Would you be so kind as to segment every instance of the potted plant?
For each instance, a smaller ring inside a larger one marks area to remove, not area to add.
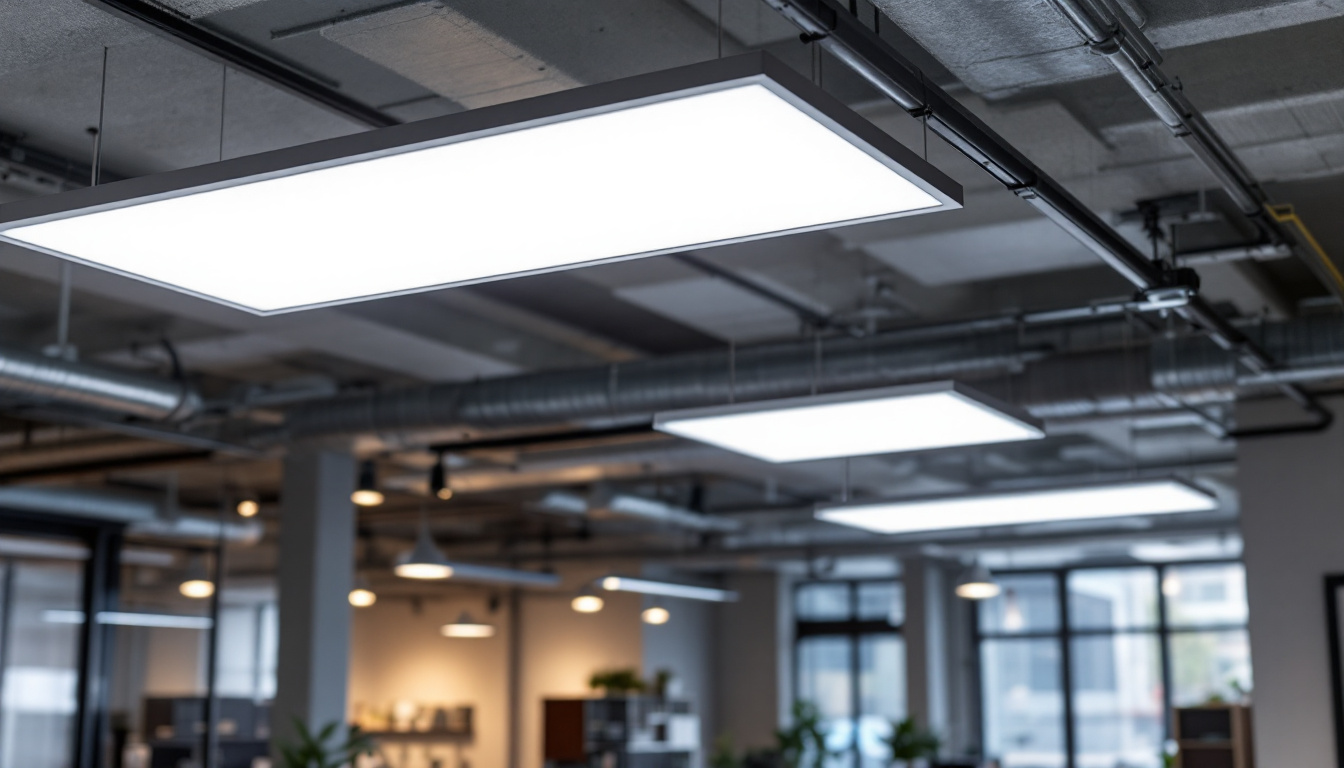
[[[302,720],[294,717],[293,724],[298,738],[297,743],[281,745],[280,751],[283,768],[339,768],[353,765],[357,756],[364,754],[373,754],[377,746],[371,738],[361,732],[358,726],[352,726],[347,733],[345,739],[338,743],[329,743],[335,735],[340,723],[332,721],[314,735]]]
[[[940,738],[933,731],[920,727],[912,718],[908,717],[892,724],[891,733],[885,739],[890,749],[891,760],[894,766],[910,766],[921,760],[928,760],[936,756],[941,746]]]
[[[821,722],[821,715],[816,705],[810,702],[799,700],[793,704],[791,723],[788,727],[777,731],[778,757],[781,768],[824,768],[827,759],[833,755],[826,747],[826,734]]]
[[[646,691],[647,685],[639,676],[636,670],[630,668],[601,671],[594,673],[590,678],[589,685],[592,690],[603,690],[606,697],[611,698],[619,697]]]

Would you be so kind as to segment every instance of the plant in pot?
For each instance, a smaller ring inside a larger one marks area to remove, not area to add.
[[[816,705],[809,701],[795,701],[792,709],[791,725],[776,732],[778,759],[780,768],[824,768],[826,762],[834,753],[828,751],[826,744],[826,733],[823,727],[820,713]]]
[[[918,761],[931,759],[936,756],[941,746],[941,739],[933,731],[920,727],[912,718],[908,717],[898,722],[893,722],[890,734],[884,739],[889,746],[892,763],[896,766],[912,766]]]
[[[636,670],[627,668],[595,672],[590,678],[589,685],[592,690],[604,690],[604,695],[609,698],[625,696],[646,691],[647,685],[639,676]]]
[[[376,743],[356,726],[350,727],[343,741],[331,743],[340,725],[334,721],[326,725],[314,734],[301,719],[295,718],[293,722],[298,742],[281,745],[279,751],[284,768],[339,768],[352,765],[360,754],[373,754],[376,749]]]

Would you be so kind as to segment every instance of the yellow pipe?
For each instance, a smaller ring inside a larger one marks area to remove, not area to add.
[[[1337,293],[1344,295],[1344,276],[1297,214],[1292,205],[1274,205],[1270,204],[1266,207],[1271,216],[1279,223],[1291,224],[1296,227],[1308,245],[1334,280]]]

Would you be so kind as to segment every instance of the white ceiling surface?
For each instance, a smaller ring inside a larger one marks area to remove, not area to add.
[[[398,8],[323,28],[321,35],[470,109],[521,99],[575,87],[580,83],[553,65],[538,58],[441,2],[425,2]]]

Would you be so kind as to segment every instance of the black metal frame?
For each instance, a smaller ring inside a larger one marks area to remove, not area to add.
[[[85,563],[83,578],[82,610],[86,618],[81,627],[77,694],[78,707],[75,720],[72,768],[98,768],[103,747],[107,740],[107,675],[111,661],[111,634],[108,627],[92,618],[116,606],[118,598],[122,524],[105,521],[54,517],[0,509],[0,532],[79,541],[88,548],[89,556]]]
[[[1328,641],[1331,675],[1331,693],[1333,709],[1333,722],[1335,734],[1336,764],[1340,768],[1344,768],[1344,653],[1341,649],[1340,614],[1338,603],[1339,592],[1344,589],[1344,574],[1330,574],[1324,578]]]
[[[1167,618],[1167,601],[1163,586],[1169,568],[1241,564],[1237,559],[1218,558],[1164,563],[1115,562],[1090,564],[1059,568],[996,570],[994,576],[1045,575],[1053,577],[1057,594],[1059,628],[1049,631],[987,632],[982,629],[975,606],[971,606],[976,647],[975,686],[980,695],[979,740],[984,751],[985,738],[984,729],[985,717],[980,647],[985,640],[1051,640],[1059,642],[1060,680],[1063,709],[1065,768],[1076,768],[1077,743],[1073,701],[1073,639],[1081,637],[1114,637],[1128,635],[1149,636],[1157,638],[1163,689],[1163,726],[1164,740],[1172,737],[1172,687],[1171,638],[1184,634],[1247,631],[1247,623],[1172,627]],[[1093,570],[1126,570],[1152,569],[1156,575],[1157,605],[1157,623],[1150,627],[1080,629],[1072,628],[1068,595],[1068,578],[1071,573]],[[1337,707],[1337,721],[1341,722],[1340,738],[1344,740],[1344,718]],[[1344,587],[1344,575],[1340,575],[1338,584]]]
[[[842,637],[848,640],[850,648],[850,718],[853,723],[851,742],[848,749],[854,757],[856,768],[861,765],[858,722],[861,708],[860,664],[859,643],[863,636],[886,635],[902,636],[904,624],[894,625],[886,621],[857,619],[859,585],[868,583],[901,584],[898,577],[881,578],[831,579],[810,580],[793,585],[793,604],[796,615],[797,595],[802,589],[819,584],[842,584],[847,586],[850,619],[845,621],[806,621],[795,618],[792,654],[793,688],[796,700],[801,673],[800,640],[814,637]]]

